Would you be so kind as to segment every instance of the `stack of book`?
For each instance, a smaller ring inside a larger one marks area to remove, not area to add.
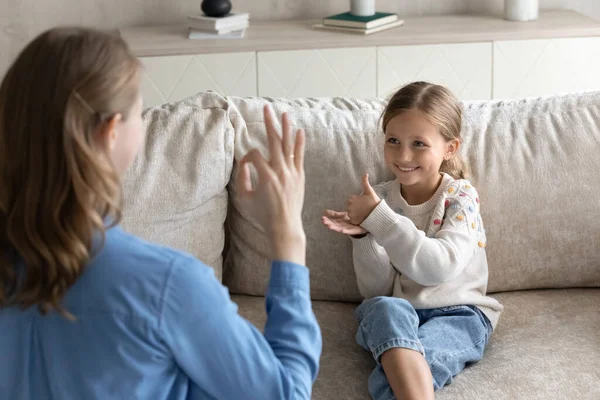
[[[345,12],[324,18],[321,24],[314,25],[314,28],[319,29],[335,30],[366,35],[382,31],[401,26],[404,24],[404,20],[400,20],[398,15],[394,13],[377,12],[371,16],[358,16],[354,15],[349,12]]]
[[[188,39],[218,39],[222,38],[227,39],[243,38],[249,25],[249,13],[231,13],[223,17],[210,17],[203,15],[194,15],[188,16]]]

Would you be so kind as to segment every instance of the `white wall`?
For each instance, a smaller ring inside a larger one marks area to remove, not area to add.
[[[183,21],[186,15],[200,12],[201,0],[0,0],[0,76],[3,76],[9,64],[28,41],[47,28],[57,25],[73,24],[104,28],[117,28],[126,26],[150,24],[166,24]],[[348,10],[350,0],[232,0],[234,10],[250,12],[252,20],[271,19],[317,19],[327,15]],[[404,16],[458,13],[490,13],[501,14],[504,0],[377,0],[377,9],[396,12]],[[572,8],[600,20],[600,0],[540,0],[541,8]]]

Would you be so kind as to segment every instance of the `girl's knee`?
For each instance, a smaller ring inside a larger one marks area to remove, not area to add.
[[[359,323],[368,318],[372,319],[373,318],[380,319],[378,318],[391,319],[396,321],[401,320],[406,320],[418,324],[418,317],[415,310],[409,302],[404,299],[385,296],[379,296],[364,301],[356,310],[356,317]]]
[[[359,325],[356,335],[356,342],[367,350],[371,351],[374,358],[378,361],[381,354],[391,348],[398,347],[410,348],[416,351],[423,352],[418,336],[419,319],[415,310],[406,300],[389,297],[378,297],[367,300],[361,304],[357,310]]]

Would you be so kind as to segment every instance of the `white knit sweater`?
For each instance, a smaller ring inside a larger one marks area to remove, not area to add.
[[[370,233],[362,239],[352,239],[354,266],[360,291],[365,298],[380,296],[392,296],[406,299],[417,309],[427,309],[457,305],[475,305],[488,317],[495,328],[503,307],[498,301],[486,295],[488,276],[488,267],[485,249],[486,237],[480,213],[478,194],[467,180],[455,180],[445,173],[441,184],[431,199],[420,205],[411,206],[402,198],[399,181],[395,180],[374,186],[374,190],[382,200],[361,225]]]

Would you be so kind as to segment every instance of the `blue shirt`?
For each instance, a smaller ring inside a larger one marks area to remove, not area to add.
[[[170,399],[309,399],[317,371],[322,345],[320,331],[312,310],[309,295],[309,275],[307,267],[285,262],[273,262],[266,301],[267,319],[263,334],[237,313],[237,306],[230,300],[227,289],[216,279],[212,270],[187,254],[146,242],[115,227],[107,231],[105,244],[64,298],[63,304],[77,319],[72,322],[54,312],[43,317],[34,306],[26,310],[15,307],[0,309],[0,399]]]

